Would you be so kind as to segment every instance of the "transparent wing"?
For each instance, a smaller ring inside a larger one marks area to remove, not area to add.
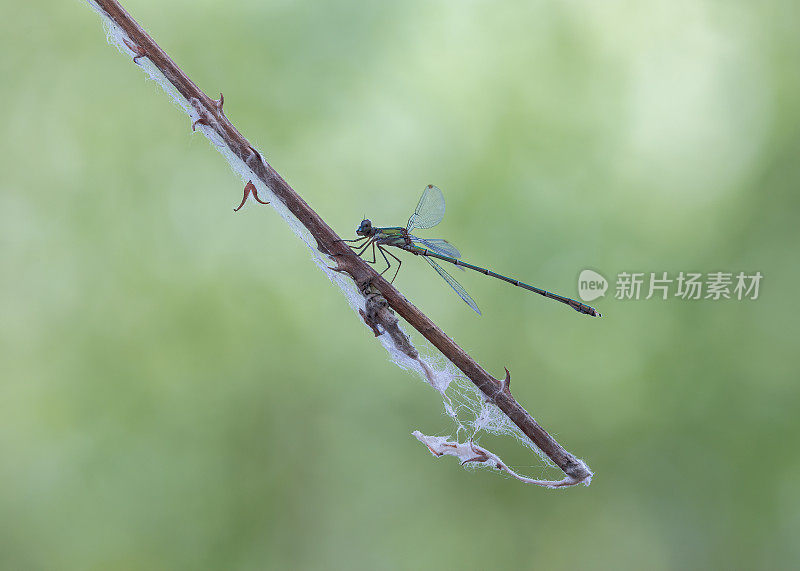
[[[441,190],[437,187],[429,184],[425,189],[422,195],[414,213],[408,220],[407,228],[408,232],[415,228],[426,229],[433,227],[440,223],[443,218],[445,211],[445,200]]]
[[[418,245],[445,256],[458,259],[461,258],[461,254],[457,248],[447,241],[442,239],[425,239],[419,238],[413,235],[409,235],[412,241]]]
[[[424,258],[456,292],[470,307],[480,315],[482,315],[476,303],[461,285],[447,272],[438,264],[428,257]]]

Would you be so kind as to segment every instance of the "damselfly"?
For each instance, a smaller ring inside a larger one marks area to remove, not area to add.
[[[462,261],[460,251],[444,239],[420,238],[410,232],[417,229],[429,229],[439,224],[444,217],[445,209],[445,200],[441,190],[430,184],[425,189],[414,212],[409,219],[406,227],[374,227],[369,219],[364,219],[356,231],[360,238],[344,241],[357,244],[354,248],[357,255],[362,256],[371,246],[372,256],[371,264],[376,262],[376,247],[383,257],[388,267],[381,272],[381,276],[392,267],[389,256],[398,263],[392,281],[396,276],[403,262],[384,246],[392,246],[423,257],[433,268],[473,310],[480,314],[477,304],[461,285],[432,258],[443,260],[462,268],[468,268],[486,275],[500,279],[514,285],[568,305],[579,312],[590,316],[601,317],[600,313],[591,307],[574,300],[519,281]]]

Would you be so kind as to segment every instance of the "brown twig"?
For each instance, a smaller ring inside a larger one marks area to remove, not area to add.
[[[549,434],[514,399],[508,387],[508,374],[504,380],[495,379],[435,324],[387,281],[377,274],[368,264],[352,253],[339,237],[260,155],[226,117],[222,110],[223,98],[213,100],[197,87],[116,0],[93,0],[96,7],[125,34],[125,43],[135,55],[135,59],[148,58],[198,114],[192,128],[200,124],[213,131],[229,150],[247,165],[255,177],[272,190],[275,195],[312,235],[319,251],[332,257],[337,265],[337,270],[349,274],[362,292],[377,291],[391,308],[422,335],[471,380],[487,399],[492,402],[543,452],[565,473],[566,478],[559,482],[533,482],[552,487],[588,483],[593,475],[583,462],[568,452]],[[362,315],[374,332],[380,328],[393,334],[397,328],[385,311],[368,311]]]

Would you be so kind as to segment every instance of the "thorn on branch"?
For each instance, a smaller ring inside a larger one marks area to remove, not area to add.
[[[217,110],[220,114],[224,116],[223,106],[224,102],[224,97],[221,91],[220,94],[220,98],[217,100],[213,100],[217,109]]]
[[[139,46],[131,42],[126,38],[122,38],[127,47],[136,54],[133,58],[133,62],[138,65],[139,65],[137,60],[148,55],[145,50]]]
[[[474,455],[474,456],[463,460],[461,463],[462,466],[470,462],[481,462],[479,463],[487,462],[490,458],[486,451],[476,446],[470,441],[469,445]]]
[[[443,454],[443,453],[438,451],[433,448],[427,443],[425,443],[426,446],[433,455],[437,457],[441,457]]]
[[[195,131],[197,125],[199,124],[209,126],[208,122],[202,117],[200,117],[194,121],[193,122],[191,126],[193,132],[194,131]]]
[[[504,367],[506,374],[505,378],[499,381],[500,385],[501,391],[505,393],[509,396],[511,396],[510,386],[511,378],[509,370],[505,367]]]
[[[510,389],[511,376],[509,370],[505,367],[504,367],[506,374],[504,379],[493,379],[499,384],[500,393],[505,393],[508,397],[513,399]],[[492,396],[486,395],[483,400],[487,403],[497,404],[497,392]]]
[[[244,192],[242,200],[239,206],[233,210],[236,212],[242,208],[246,201],[248,197],[252,194],[255,200],[259,203],[265,205],[270,203],[267,201],[263,201],[258,197],[257,190],[256,186],[249,180],[244,188]]]

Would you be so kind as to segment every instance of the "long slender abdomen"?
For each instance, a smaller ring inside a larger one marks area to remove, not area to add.
[[[422,248],[416,248],[410,251],[414,254],[433,257],[443,260],[458,266],[468,268],[485,275],[500,279],[506,282],[568,305],[580,313],[596,317],[601,317],[600,313],[592,307],[569,298],[527,284],[518,280],[498,274],[490,270],[467,263],[457,259],[441,255]]]

